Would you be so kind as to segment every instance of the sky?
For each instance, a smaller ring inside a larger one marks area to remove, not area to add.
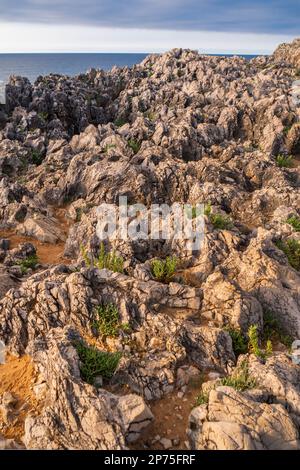
[[[172,0],[0,0],[0,52],[160,52],[175,47],[197,49],[202,52],[221,53],[271,53],[279,43],[291,41],[295,37],[300,37],[300,0],[267,0],[263,1],[253,0]]]

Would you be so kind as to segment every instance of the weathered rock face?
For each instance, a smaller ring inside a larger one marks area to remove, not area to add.
[[[290,44],[283,44],[279,46],[276,50],[273,55],[274,60],[277,62],[282,62],[295,67],[300,67],[300,40],[296,39]]]
[[[255,381],[255,388],[239,392],[228,386],[220,386],[217,381],[209,386],[208,403],[195,408],[190,415],[188,435],[193,449],[225,450],[299,450],[300,446],[299,433],[299,384],[298,386],[299,367],[295,366],[285,354],[279,354],[269,359],[265,365],[254,356],[250,356],[248,364],[250,377]],[[238,367],[240,367],[245,358],[240,358]]]
[[[74,332],[67,329],[63,330],[57,329],[50,332],[46,341],[41,340],[30,344],[30,352],[41,374],[47,385],[46,400],[47,404],[39,417],[28,417],[25,423],[25,435],[24,439],[26,447],[30,449],[77,449],[106,450],[113,449],[120,450],[126,448],[126,441],[133,442],[139,435],[142,429],[150,423],[153,417],[141,397],[134,395],[127,395],[119,397],[103,390],[97,392],[95,388],[82,382],[80,376],[78,356],[75,349],[72,345],[72,334],[74,340]]]
[[[186,393],[191,376],[211,374],[223,377],[234,372],[238,359],[235,333],[247,343],[248,328],[256,324],[262,347],[266,347],[266,313],[270,314],[288,343],[300,336],[300,291],[299,248],[290,253],[281,251],[280,242],[299,242],[299,203],[300,107],[291,89],[299,74],[299,39],[290,44],[280,46],[272,56],[252,59],[201,56],[195,51],[176,49],[161,55],[151,55],[133,68],[114,68],[110,71],[92,70],[76,77],[53,75],[38,78],[34,84],[21,77],[12,77],[6,89],[6,107],[0,109],[0,336],[9,354],[30,355],[41,374],[36,390],[44,390],[47,395],[36,416],[27,416],[24,441],[28,449],[122,449],[139,439],[141,432],[153,419],[150,409],[160,400]],[[195,408],[190,419],[189,438],[192,448],[211,449],[299,449],[300,401],[299,370],[282,351],[286,349],[277,333],[273,355],[264,362],[252,356],[248,357],[248,370],[258,388],[241,392],[214,382],[206,404]],[[149,216],[152,204],[205,203],[203,243],[200,250],[192,251],[186,242],[175,237],[166,240],[120,239],[105,241],[105,250],[117,253],[124,261],[123,274],[96,267],[102,244],[96,233],[98,205],[111,203],[119,215],[119,197],[126,197],[129,208],[136,203],[144,204]],[[107,384],[100,375],[93,386],[84,383],[73,339],[78,336],[102,351],[120,353],[123,357]],[[116,309],[120,328],[111,334],[101,332],[95,316],[98,308],[109,305]],[[177,270],[171,278],[159,283],[153,272],[153,261],[177,256]],[[15,442],[0,440],[0,447],[16,446]],[[47,262],[35,258],[48,249]],[[62,264],[63,247],[66,264]]]
[[[300,446],[299,435],[296,427],[282,405],[270,405],[258,402],[244,396],[230,387],[219,387],[210,393],[207,409],[204,405],[194,410],[190,418],[192,448],[197,449],[220,450],[299,450]],[[206,417],[210,420],[205,421]]]

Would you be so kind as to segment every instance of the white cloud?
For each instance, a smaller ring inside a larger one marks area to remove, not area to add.
[[[175,47],[197,49],[202,52],[213,53],[225,53],[264,54],[271,53],[279,43],[292,41],[293,37],[289,35],[282,35],[247,33],[210,32],[198,31],[180,31],[164,30],[111,28],[71,25],[48,25],[13,23],[0,23],[0,52],[4,53],[23,52],[159,52],[168,50]]]

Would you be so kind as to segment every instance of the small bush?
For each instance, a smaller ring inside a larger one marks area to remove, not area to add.
[[[30,158],[33,164],[37,165],[38,167],[43,161],[43,154],[36,150],[32,150],[31,153]]]
[[[153,260],[151,266],[151,270],[152,274],[155,278],[156,279],[161,282],[168,282],[175,273],[178,262],[177,258],[175,257],[168,257],[164,260]]]
[[[250,352],[254,354],[255,354],[255,356],[265,361],[273,352],[273,348],[272,343],[270,339],[267,340],[266,349],[262,350],[259,346],[258,326],[256,325],[251,325],[248,331],[249,342],[248,347]]]
[[[124,261],[122,257],[117,256],[115,250],[114,250],[110,252],[106,252],[104,245],[102,241],[100,248],[100,252],[97,260],[96,261],[96,266],[100,269],[107,269],[111,271],[116,272],[123,273],[124,269]]]
[[[141,147],[141,143],[133,139],[129,139],[128,144],[129,147],[133,150],[134,154],[137,154],[139,151]]]
[[[38,115],[42,120],[47,121],[49,116],[50,115],[46,112],[42,112],[38,113]]]
[[[233,226],[231,219],[227,216],[223,216],[222,214],[211,214],[210,217],[210,221],[216,230],[228,230],[232,228]]]
[[[98,330],[103,337],[116,337],[121,329],[126,331],[130,328],[128,324],[121,324],[119,321],[119,312],[116,306],[110,303],[110,304],[98,306],[95,310],[95,314],[96,318],[93,322],[93,326]]]
[[[290,168],[292,165],[293,161],[293,157],[291,156],[282,155],[278,155],[276,158],[276,165],[280,168]]]
[[[121,127],[127,123],[126,119],[122,118],[117,118],[114,123],[116,127]]]
[[[208,404],[209,398],[209,394],[202,392],[197,396],[197,397],[195,401],[195,405],[193,406],[197,407],[200,406],[204,404]]]
[[[295,269],[299,271],[300,269],[300,242],[294,239],[289,239],[285,241],[279,240],[275,243],[278,249],[279,249],[284,252],[287,257],[288,260],[290,265]]]
[[[81,244],[81,253],[85,263],[88,268],[95,267],[99,269],[107,269],[111,271],[116,272],[123,273],[124,269],[124,261],[122,257],[116,255],[115,249],[110,252],[106,252],[103,241],[100,246],[99,256],[95,259],[90,255],[86,247]]]
[[[239,369],[235,373],[230,376],[226,377],[221,380],[221,385],[226,386],[232,387],[236,390],[241,392],[251,388],[255,388],[257,384],[255,380],[249,376],[248,364],[246,360],[242,362],[242,363]]]
[[[22,274],[26,274],[29,269],[35,269],[39,261],[37,255],[33,255],[28,257],[23,260],[19,261],[18,264],[20,266]]]
[[[220,230],[228,230],[232,228],[233,224],[230,218],[230,217],[217,213],[217,214],[212,213],[212,208],[211,203],[209,203],[205,205],[204,211],[204,215],[208,217],[210,222],[214,227],[215,229]]]
[[[238,329],[230,328],[232,327],[228,327],[224,329],[227,331],[231,337],[233,346],[233,350],[235,354],[237,357],[241,354],[243,354],[247,353],[248,349],[248,347],[246,339],[242,332]]]
[[[114,144],[107,144],[104,148],[104,153],[108,153],[110,149],[112,149],[116,148],[116,145]]]
[[[274,315],[272,311],[265,310],[263,315],[264,325],[264,330],[263,337],[266,342],[271,341],[275,342],[277,341],[283,344],[289,349],[291,348],[293,342],[293,338],[287,334],[277,318]]]
[[[297,216],[291,216],[291,217],[287,219],[286,223],[292,226],[296,232],[300,232],[300,218]]]
[[[74,343],[80,360],[80,370],[82,379],[93,386],[94,380],[97,376],[102,376],[103,378],[110,379],[113,375],[118,365],[122,355],[120,352],[111,353],[107,352],[102,352],[93,347],[88,347],[84,345],[80,340]]]

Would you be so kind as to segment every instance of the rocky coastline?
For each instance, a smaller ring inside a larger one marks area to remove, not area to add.
[[[300,336],[300,104],[295,91],[300,77],[300,38],[290,44],[281,45],[271,56],[252,59],[205,56],[195,51],[176,49],[160,55],[149,55],[139,66],[89,71],[76,77],[53,75],[38,78],[34,84],[24,77],[12,76],[6,88],[6,104],[0,107],[0,339],[6,347],[6,362],[0,365],[0,448],[113,450],[136,449],[259,450],[300,449],[300,370],[291,346]],[[177,240],[113,240],[102,245],[96,235],[97,207],[103,203],[116,205],[126,195],[129,204],[205,204],[205,236],[200,252],[190,252]]]

